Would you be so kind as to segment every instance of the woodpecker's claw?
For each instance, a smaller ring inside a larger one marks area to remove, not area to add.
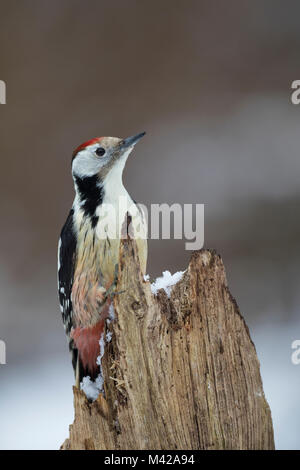
[[[111,301],[113,298],[113,297],[122,293],[125,293],[126,291],[127,290],[123,290],[118,292],[116,291],[117,292],[112,292],[110,295]]]
[[[106,298],[110,298],[110,300],[113,300],[114,296],[118,295],[125,292],[125,290],[120,291],[116,291],[114,290],[117,285],[118,277],[118,266],[117,263],[115,266],[115,270],[114,279],[111,285],[107,291],[106,292]]]

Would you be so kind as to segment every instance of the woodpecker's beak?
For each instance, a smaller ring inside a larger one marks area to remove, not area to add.
[[[134,146],[146,133],[147,132],[143,132],[136,135],[123,139],[123,141],[121,141],[120,146],[121,149],[125,149],[129,147]]]

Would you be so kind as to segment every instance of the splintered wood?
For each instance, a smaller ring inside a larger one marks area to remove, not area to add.
[[[112,339],[106,346],[102,362],[105,394],[92,403],[88,402],[83,392],[74,388],[75,421],[70,427],[70,437],[62,444],[62,449],[106,449],[110,450],[141,449],[208,449],[274,449],[273,427],[270,410],[263,391],[258,358],[246,324],[233,297],[229,292],[222,260],[214,251],[204,250],[193,253],[188,267],[182,279],[174,286],[170,297],[161,289],[155,297],[152,293],[149,282],[145,282],[140,270],[135,241],[127,238],[121,242],[117,293],[114,297],[115,320],[106,327],[112,334]]]

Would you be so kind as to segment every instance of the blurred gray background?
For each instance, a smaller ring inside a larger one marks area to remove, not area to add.
[[[300,107],[290,104],[291,82],[300,78],[300,5],[298,1],[254,0],[203,1],[141,0],[0,0],[0,78],[7,84],[7,105],[0,105],[1,207],[0,257],[0,338],[7,343],[7,365],[0,366],[0,449],[57,449],[68,435],[68,426],[73,420],[72,389],[73,375],[61,321],[56,292],[56,268],[57,240],[73,198],[70,164],[72,149],[91,137],[108,135],[124,137],[146,130],[147,134],[128,161],[125,173],[125,183],[130,193],[137,201],[145,203],[205,203],[205,246],[217,249],[224,259],[230,288],[248,324],[259,355],[265,392],[272,410],[277,448],[300,449],[298,390],[300,386],[300,367],[291,363],[291,342],[300,338],[300,296],[299,289],[300,225],[299,221],[300,187],[299,129]],[[173,271],[186,268],[190,253],[184,250],[184,241],[150,241],[148,271],[152,278],[167,269]]]

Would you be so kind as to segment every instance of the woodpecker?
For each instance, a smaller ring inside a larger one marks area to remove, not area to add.
[[[90,140],[82,144],[73,152],[72,165],[72,175],[74,183],[75,196],[72,208],[62,229],[58,247],[58,281],[59,299],[64,326],[69,344],[75,376],[75,383],[78,388],[84,376],[89,376],[93,381],[100,371],[96,360],[99,355],[99,342],[105,326],[105,321],[108,316],[113,294],[118,295],[115,291],[122,224],[129,213],[139,226],[144,227],[142,234],[146,233],[145,218],[141,210],[131,198],[125,188],[122,181],[123,170],[128,157],[137,142],[144,136],[144,132],[128,138],[101,137]],[[141,269],[145,275],[147,256],[147,242],[145,236],[140,236],[136,239]]]

